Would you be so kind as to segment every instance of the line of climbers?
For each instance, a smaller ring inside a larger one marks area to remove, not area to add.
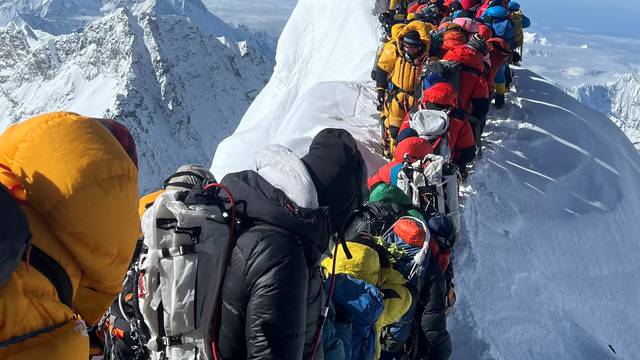
[[[517,4],[491,0],[484,3],[430,1],[414,4],[401,3],[380,17],[389,37],[375,66],[384,116],[390,162],[370,176],[353,136],[341,129],[324,129],[314,137],[306,155],[299,157],[287,148],[272,144],[254,155],[253,169],[226,175],[219,183],[208,170],[196,165],[183,165],[164,182],[161,189],[138,200],[136,145],[126,128],[113,120],[92,119],[71,113],[51,113],[10,126],[0,137],[0,281],[0,359],[86,359],[95,354],[105,359],[259,359],[298,360],[449,359],[453,348],[445,320],[456,299],[453,283],[452,249],[460,233],[459,184],[475,154],[489,104],[490,83],[503,84],[506,64],[518,42]],[[513,37],[503,35],[502,28],[512,28]]]
[[[391,0],[391,9],[379,15],[384,33],[371,76],[376,82],[377,96],[381,113],[383,145],[387,156],[391,157],[403,121],[424,109],[423,91],[438,83],[449,83],[457,93],[458,98],[455,104],[436,104],[453,118],[467,121],[472,125],[479,156],[483,152],[480,142],[491,100],[495,103],[496,108],[502,108],[511,83],[511,70],[508,63],[520,64],[524,37],[523,29],[530,26],[530,20],[521,12],[519,3],[502,0],[468,1],[420,0],[412,3]],[[463,175],[466,169],[461,168]]]

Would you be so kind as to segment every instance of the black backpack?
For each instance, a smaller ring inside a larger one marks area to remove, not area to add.
[[[0,185],[0,286],[4,285],[18,265],[29,244],[31,236],[28,221],[21,207],[5,186]]]
[[[349,226],[344,233],[344,237],[348,240],[356,238],[356,234],[365,233],[375,236],[381,236],[396,222],[398,218],[406,214],[407,209],[402,206],[395,203],[383,201],[377,202],[368,202],[363,205],[351,215],[350,219],[346,222]]]
[[[139,239],[137,243],[135,253],[123,284],[123,289],[101,320],[95,331],[100,332],[104,343],[103,360],[144,360],[150,358],[146,346],[149,337],[149,331],[144,322],[139,309],[137,292],[140,275],[138,261],[141,254],[147,251],[144,247],[143,239]]]

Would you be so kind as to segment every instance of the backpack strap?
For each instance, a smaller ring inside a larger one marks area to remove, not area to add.
[[[60,301],[68,307],[72,309],[73,290],[71,281],[67,273],[58,262],[36,246],[32,245],[23,255],[22,259],[41,273],[53,284],[57,292]]]
[[[465,71],[474,74],[479,77],[483,77],[484,75],[484,73],[472,67],[462,64],[460,64],[461,68],[461,71]]]
[[[442,141],[443,137],[443,135],[439,135],[432,143],[433,150],[434,149],[438,149],[438,148]],[[439,153],[438,155],[440,155]]]
[[[22,260],[25,261],[49,279],[56,289],[59,298],[61,302],[70,308],[72,307],[73,290],[71,282],[65,270],[52,258],[36,246],[31,245],[23,255]],[[9,346],[15,345],[43,334],[49,333],[64,326],[68,323],[66,321],[62,323],[50,326],[22,335],[14,337],[0,343],[0,349]]]
[[[57,329],[62,327],[68,323],[64,322],[65,323],[58,324],[40,329],[27,334],[11,338],[4,342],[0,342],[0,349],[10,346],[15,345],[30,339],[38,336],[44,334],[54,331]]]

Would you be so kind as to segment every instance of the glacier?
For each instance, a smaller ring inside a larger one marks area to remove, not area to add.
[[[508,96],[508,106],[500,111],[493,111],[487,127],[484,158],[478,161],[464,190],[464,230],[455,250],[456,287],[459,302],[448,320],[456,359],[632,359],[640,352],[637,336],[640,332],[640,288],[636,286],[640,272],[640,186],[640,155],[618,127],[605,116],[581,104],[550,81],[525,68],[517,68],[513,90]],[[366,159],[370,173],[384,163],[379,154],[379,121],[374,103],[373,84],[368,77],[373,62],[378,36],[373,0],[300,0],[279,41],[276,57],[277,64],[270,81],[247,111],[233,135],[223,141],[215,153],[211,169],[218,178],[233,171],[251,168],[251,155],[267,144],[280,143],[303,155],[313,136],[324,127],[342,127],[353,133]]]

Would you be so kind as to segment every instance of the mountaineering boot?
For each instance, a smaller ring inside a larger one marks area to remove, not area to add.
[[[483,152],[482,148],[478,148],[477,150],[476,159],[482,159],[483,157]]]
[[[505,96],[504,94],[496,93],[494,98],[495,102],[495,107],[498,109],[502,109],[505,103]]]

